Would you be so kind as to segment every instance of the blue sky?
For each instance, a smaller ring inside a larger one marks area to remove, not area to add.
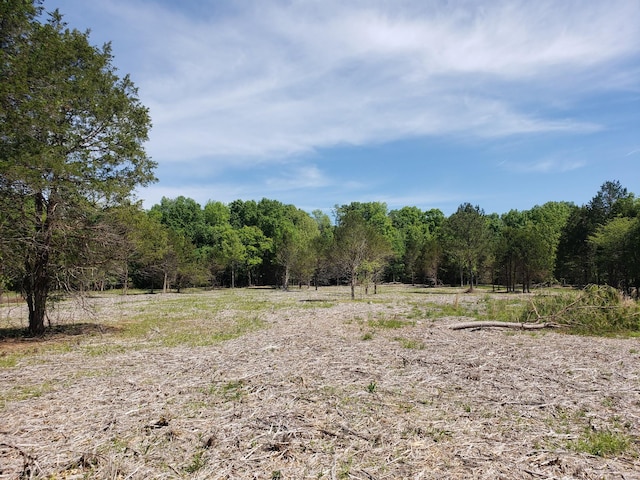
[[[158,183],[137,192],[147,209],[164,197],[189,196],[203,205],[209,200],[228,201],[271,198],[311,211],[318,208],[329,213],[334,205],[358,201],[385,201],[391,210],[405,205],[440,209],[448,216],[464,201],[480,206],[488,213],[527,209],[547,201],[588,202],[606,180],[617,180],[640,197],[640,0],[486,0],[236,0],[44,0],[47,11],[58,7],[71,27],[91,31],[91,42],[98,45],[111,40],[116,64],[121,74],[130,74],[154,123],[147,151],[158,164]]]

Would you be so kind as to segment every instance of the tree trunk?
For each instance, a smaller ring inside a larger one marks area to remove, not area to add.
[[[35,211],[36,219],[35,226],[36,234],[41,240],[35,243],[31,258],[27,257],[25,261],[25,269],[27,273],[24,277],[22,287],[29,310],[29,322],[28,333],[33,336],[38,336],[43,334],[45,330],[44,321],[46,313],[46,305],[50,287],[49,269],[50,251],[52,240],[52,218],[55,208],[51,203],[47,203],[42,193],[35,195]]]
[[[352,269],[351,274],[350,285],[351,299],[354,300],[355,298],[355,289],[357,278],[356,273],[356,269]]]
[[[29,320],[28,333],[32,336],[39,336],[43,334],[45,330],[44,321],[46,313],[46,304],[49,291],[49,283],[46,272],[42,271],[45,267],[41,263],[40,268],[36,267],[36,272],[27,280],[28,284],[24,290],[29,312]]]
[[[123,286],[123,295],[127,295],[128,291],[128,271],[129,273],[128,267],[128,263],[125,263],[124,271]]]

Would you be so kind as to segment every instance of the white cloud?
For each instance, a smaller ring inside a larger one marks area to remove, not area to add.
[[[237,11],[229,4],[225,13],[195,17],[159,2],[112,0],[104,8],[130,29],[128,34],[140,47],[140,53],[128,52],[140,63],[138,83],[143,102],[150,107],[154,123],[149,151],[156,160],[179,161],[201,158],[225,165],[243,165],[248,157],[258,161],[271,161],[343,144],[359,145],[417,136],[457,134],[488,137],[547,132],[590,133],[602,127],[573,117],[570,109],[577,91],[608,87],[608,78],[631,86],[628,69],[615,69],[616,64],[640,53],[640,2],[632,1],[589,2],[568,0],[466,2],[420,1],[248,1]],[[526,96],[533,89],[540,95],[539,102],[561,98],[565,111],[548,111],[544,103],[527,110],[537,100]]]
[[[285,172],[281,172],[278,176],[267,178],[265,184],[273,190],[280,190],[303,189],[324,187],[332,183],[326,176],[316,165],[307,165],[305,166],[296,166]]]

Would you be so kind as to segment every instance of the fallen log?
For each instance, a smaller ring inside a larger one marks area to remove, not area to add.
[[[550,323],[520,323],[512,322],[490,321],[474,321],[455,324],[448,327],[452,330],[471,329],[494,328],[505,328],[523,330],[533,330],[549,328],[559,328],[561,325]]]

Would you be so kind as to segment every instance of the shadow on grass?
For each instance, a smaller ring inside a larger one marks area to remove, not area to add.
[[[55,325],[47,328],[44,334],[36,337],[30,336],[26,328],[9,327],[7,328],[0,328],[0,344],[18,341],[27,341],[31,343],[41,341],[48,341],[71,336],[89,336],[97,334],[106,334],[119,332],[120,328],[101,324],[91,323],[71,323],[73,324]]]

